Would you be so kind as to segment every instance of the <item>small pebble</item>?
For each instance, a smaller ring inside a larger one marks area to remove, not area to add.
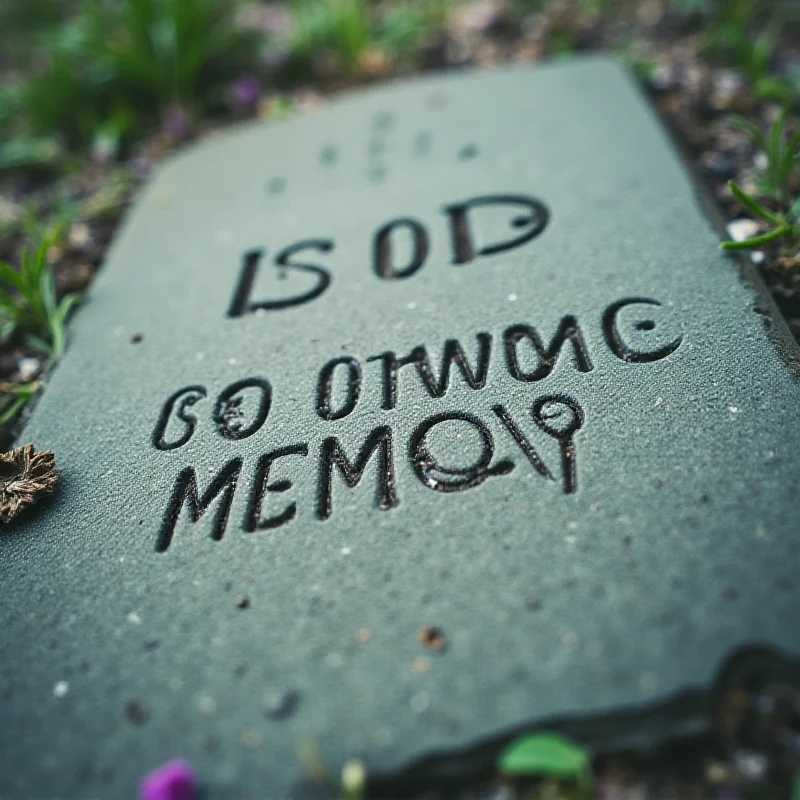
[[[360,628],[356,635],[357,642],[361,644],[365,644],[369,642],[372,637],[372,631],[367,628]]]
[[[412,672],[416,674],[423,674],[427,672],[431,669],[432,664],[430,659],[423,657],[417,657],[413,662],[411,668]]]
[[[88,227],[85,223],[79,222],[70,226],[68,234],[68,239],[69,243],[73,248],[80,249],[85,247],[91,242],[91,234]]]
[[[706,780],[712,784],[724,784],[730,780],[730,770],[726,764],[719,762],[711,762],[706,769]]]
[[[732,159],[724,153],[714,151],[710,151],[701,155],[700,160],[700,164],[705,171],[715,176],[726,179],[733,177],[736,171],[735,165]]]
[[[147,720],[147,715],[141,705],[136,701],[129,701],[125,707],[125,716],[130,723],[138,726],[143,724]]]
[[[238,599],[236,604],[238,609],[246,609],[250,607],[250,602],[249,597],[243,596]]]
[[[37,358],[33,357],[22,357],[17,364],[17,370],[19,378],[21,382],[30,382],[40,372],[42,365],[41,361]]]
[[[295,712],[300,702],[301,697],[299,691],[289,690],[288,691],[278,692],[268,695],[266,699],[264,712],[267,718],[276,721],[282,721],[292,716]]]
[[[759,231],[760,225],[753,220],[744,218],[731,221],[727,225],[727,229],[729,234],[734,241],[743,241],[756,235]]]
[[[445,650],[447,643],[446,637],[442,629],[433,626],[429,626],[420,630],[419,635],[420,643],[425,647],[431,650],[439,652]]]
[[[766,774],[768,763],[766,756],[760,753],[744,750],[738,750],[734,756],[734,764],[739,771],[747,780],[755,782],[761,780]]]

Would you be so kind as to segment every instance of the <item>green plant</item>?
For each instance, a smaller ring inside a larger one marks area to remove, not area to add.
[[[721,59],[732,63],[750,82],[757,97],[763,100],[775,100],[787,104],[794,104],[798,98],[798,87],[794,81],[776,75],[772,69],[778,44],[783,28],[783,21],[777,12],[771,12],[769,5],[762,0],[720,0],[715,6],[707,21],[704,39],[706,50]]]
[[[796,255],[797,247],[800,242],[800,198],[794,201],[787,213],[773,213],[768,210],[751,196],[747,194],[731,180],[729,186],[736,199],[756,216],[773,226],[769,231],[742,241],[726,241],[721,244],[722,249],[729,250],[738,250],[759,248],[778,240],[783,240],[784,249],[787,255]]]
[[[735,198],[754,215],[771,226],[767,232],[740,242],[723,242],[722,247],[727,250],[753,249],[780,240],[787,256],[796,255],[800,239],[800,197],[795,197],[796,180],[800,166],[800,130],[790,135],[786,130],[788,114],[784,109],[765,135],[755,124],[736,116],[733,122],[748,133],[766,156],[767,165],[763,175],[756,181],[756,188],[759,195],[773,202],[778,210],[770,210],[753,196],[747,193],[733,181],[728,182],[730,189]]]
[[[641,81],[646,82],[652,81],[656,73],[656,62],[651,59],[631,42],[627,41],[619,44],[615,49],[617,56],[623,60],[634,72]]]
[[[21,384],[0,383],[0,425],[7,425],[13,422],[38,391],[41,385],[38,381]]]
[[[453,0],[419,0],[413,3],[407,2],[390,6],[384,12],[379,21],[375,35],[377,43],[382,47],[397,61],[407,61],[417,56],[430,34],[443,26],[453,5]]]
[[[732,118],[733,124],[747,132],[767,157],[767,166],[764,174],[756,184],[761,194],[785,206],[789,205],[795,180],[800,163],[800,130],[791,135],[787,133],[788,110],[784,109],[770,127],[766,135],[755,125],[742,117],[736,116]]]
[[[0,261],[0,337],[6,339],[18,332],[24,333],[30,345],[51,357],[59,357],[63,351],[65,343],[65,322],[70,311],[79,300],[78,295],[70,294],[57,301],[53,271],[47,260],[48,251],[52,245],[52,239],[45,239],[36,251],[26,250],[22,255],[20,271],[15,270],[10,264]]]
[[[58,137],[71,147],[98,141],[107,152],[176,105],[188,113],[205,111],[223,96],[213,91],[222,79],[232,78],[251,62],[255,43],[253,36],[237,29],[232,18],[240,0],[82,0],[69,20],[47,31],[43,38],[42,59],[44,64],[25,81],[4,91],[0,103],[0,128],[5,129],[8,138]],[[38,149],[29,146],[27,150],[38,157]]]
[[[358,66],[363,55],[372,40],[373,26],[367,0],[292,0],[292,12],[293,30],[290,43],[292,62],[305,68],[311,68],[316,57],[322,54],[331,54],[341,61],[343,67],[351,71]]]
[[[521,737],[510,744],[500,755],[497,766],[501,775],[508,777],[533,776],[542,776],[547,778],[575,780],[584,787],[591,782],[590,755],[588,751],[562,736],[551,733],[536,733]]]

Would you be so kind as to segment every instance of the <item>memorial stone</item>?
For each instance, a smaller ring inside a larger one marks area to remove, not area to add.
[[[720,227],[657,117],[626,71],[603,57],[543,67],[516,67],[417,80],[363,92],[287,122],[246,125],[174,157],[141,194],[70,332],[70,343],[19,441],[56,453],[60,488],[0,535],[0,797],[133,797],[141,775],[174,755],[196,764],[212,798],[301,796],[308,782],[296,746],[311,738],[332,767],[362,757],[373,775],[390,775],[434,755],[469,753],[537,724],[582,732],[605,746],[645,744],[704,726],[703,700],[728,665],[756,653],[763,662],[794,666],[800,652],[798,557],[800,450],[798,350],[751,267],[719,251]]]

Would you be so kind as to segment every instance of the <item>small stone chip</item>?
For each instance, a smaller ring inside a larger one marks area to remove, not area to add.
[[[44,495],[52,493],[58,480],[57,475],[54,454],[48,451],[36,453],[33,445],[28,445],[0,455],[0,519],[7,524],[23,510],[36,502]]]
[[[144,709],[136,700],[126,703],[125,710],[126,719],[132,724],[138,726],[143,724],[147,720],[147,715]]]
[[[429,626],[420,630],[419,637],[420,643],[425,647],[431,650],[439,652],[445,650],[447,643],[445,635],[442,629],[433,626]]]
[[[362,628],[357,631],[356,637],[356,641],[361,644],[365,644],[369,642],[372,638],[372,633],[371,629],[367,628]]]
[[[300,702],[301,697],[299,692],[294,690],[289,690],[285,691],[275,692],[265,697],[265,707],[264,712],[266,717],[274,721],[280,721],[290,718],[295,712]]]
[[[425,657],[417,657],[413,662],[411,668],[412,672],[416,674],[423,674],[427,672],[431,669],[432,664],[430,659]]]

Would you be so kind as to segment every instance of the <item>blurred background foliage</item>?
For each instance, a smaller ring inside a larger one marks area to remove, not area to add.
[[[365,0],[290,0],[284,3],[245,2],[241,0],[0,0],[0,29],[4,46],[0,52],[0,169],[62,166],[68,153],[87,149],[101,157],[115,157],[133,140],[162,127],[178,136],[198,120],[256,104],[264,91],[304,81],[342,81],[377,78],[393,72],[425,68],[465,8],[479,18],[482,4],[455,0],[398,0],[390,3]],[[791,105],[797,102],[800,79],[796,66],[776,68],[776,48],[787,20],[795,14],[795,3],[778,4],[755,0],[665,0],[668,14],[680,25],[697,30],[708,58],[735,68],[752,86],[757,96]],[[508,0],[484,3],[485,22],[500,31],[544,21],[548,35],[543,54],[564,54],[583,48],[595,22],[602,16],[634,17],[642,3],[625,0]],[[639,57],[636,70],[645,75],[649,65]]]

